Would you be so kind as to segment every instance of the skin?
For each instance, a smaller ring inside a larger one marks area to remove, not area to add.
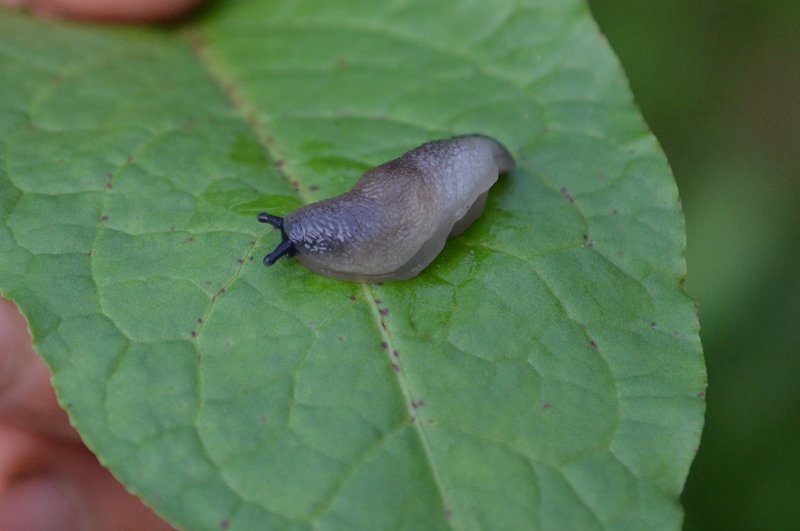
[[[50,373],[43,361],[34,352],[26,322],[14,304],[0,298],[0,530],[79,530],[130,529],[167,530],[172,528],[127,491],[98,461],[82,443],[78,434],[70,425],[66,413],[58,406],[50,380]]]
[[[464,231],[483,211],[489,188],[497,181],[499,174],[513,170],[514,161],[507,149],[492,138],[482,135],[467,135],[427,143],[365,173],[350,191],[339,196],[306,206],[281,218],[264,213],[258,219],[280,228],[283,240],[277,249],[265,258],[265,264],[271,265],[283,255],[295,256],[304,265],[319,274],[345,280],[375,282],[408,279],[418,274],[440,253],[447,239]]]
[[[182,17],[201,4],[201,0],[0,0],[0,4],[11,6],[28,8],[39,16],[50,18],[60,18],[102,22],[131,23],[159,23],[173,21]]]
[[[48,368],[34,352],[26,322],[13,303],[0,298],[0,530],[53,531],[138,530],[158,531],[173,529],[117,482],[82,443],[78,434],[70,425],[66,413],[59,407],[52,387]],[[123,23],[158,23],[171,21],[183,16],[202,2],[195,0],[0,0],[0,16],[4,16],[2,6],[26,7],[40,16]]]

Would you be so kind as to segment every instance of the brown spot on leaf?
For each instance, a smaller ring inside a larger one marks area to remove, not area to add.
[[[255,112],[247,113],[247,121],[254,129],[258,127],[259,122],[257,114]],[[239,101],[239,99],[234,92],[232,99]],[[267,139],[268,144],[270,139]]]
[[[380,308],[379,311],[380,314],[385,317],[389,315],[389,313],[390,313],[388,308]]]
[[[573,204],[575,203],[575,199],[574,198],[566,187],[562,187],[560,190],[561,194],[567,199],[569,203]]]

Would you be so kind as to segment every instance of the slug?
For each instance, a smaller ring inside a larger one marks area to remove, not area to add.
[[[258,214],[258,220],[280,229],[283,241],[263,261],[269,267],[283,256],[294,256],[309,269],[323,275],[343,280],[374,282],[408,279],[418,274],[431,263],[443,248],[448,238],[460,234],[483,212],[489,188],[497,181],[499,174],[512,171],[515,161],[503,144],[485,135],[473,134],[429,142],[365,173],[351,190],[339,196],[304,206],[282,218],[268,213]]]

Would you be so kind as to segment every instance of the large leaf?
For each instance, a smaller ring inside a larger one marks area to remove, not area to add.
[[[38,350],[52,368],[59,397],[89,446],[128,487],[177,525],[192,529],[317,528],[676,529],[682,520],[678,498],[701,431],[705,377],[693,303],[684,295],[684,227],[678,194],[665,158],[632,103],[622,72],[581,0],[498,1],[450,4],[423,2],[252,2],[223,3],[187,28],[160,32],[57,25],[5,14],[0,22],[0,158],[0,289],[27,314]],[[255,221],[258,210],[280,213],[348,189],[363,171],[430,139],[472,132],[491,134],[509,146],[520,164],[491,191],[487,212],[416,279],[399,283],[359,285],[319,277],[290,260],[265,270],[259,259],[277,243],[278,235]]]

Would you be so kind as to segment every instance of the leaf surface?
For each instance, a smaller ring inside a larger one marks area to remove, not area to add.
[[[442,5],[416,1],[381,3],[352,2],[222,2],[187,27],[162,32],[59,25],[10,14],[0,19],[0,139],[0,288],[28,317],[38,351],[52,368],[60,399],[91,449],[128,487],[175,524],[188,529],[318,528],[677,529],[683,516],[677,500],[700,437],[705,376],[694,305],[683,293],[685,235],[678,193],[665,157],[634,107],[623,73],[581,0],[500,1]],[[431,139],[473,132],[489,133],[511,148],[519,166],[492,189],[485,214],[415,280],[379,285],[353,284],[316,276],[289,259],[267,270],[259,262],[280,238],[255,220],[257,211],[280,213],[348,190],[362,172]]]

